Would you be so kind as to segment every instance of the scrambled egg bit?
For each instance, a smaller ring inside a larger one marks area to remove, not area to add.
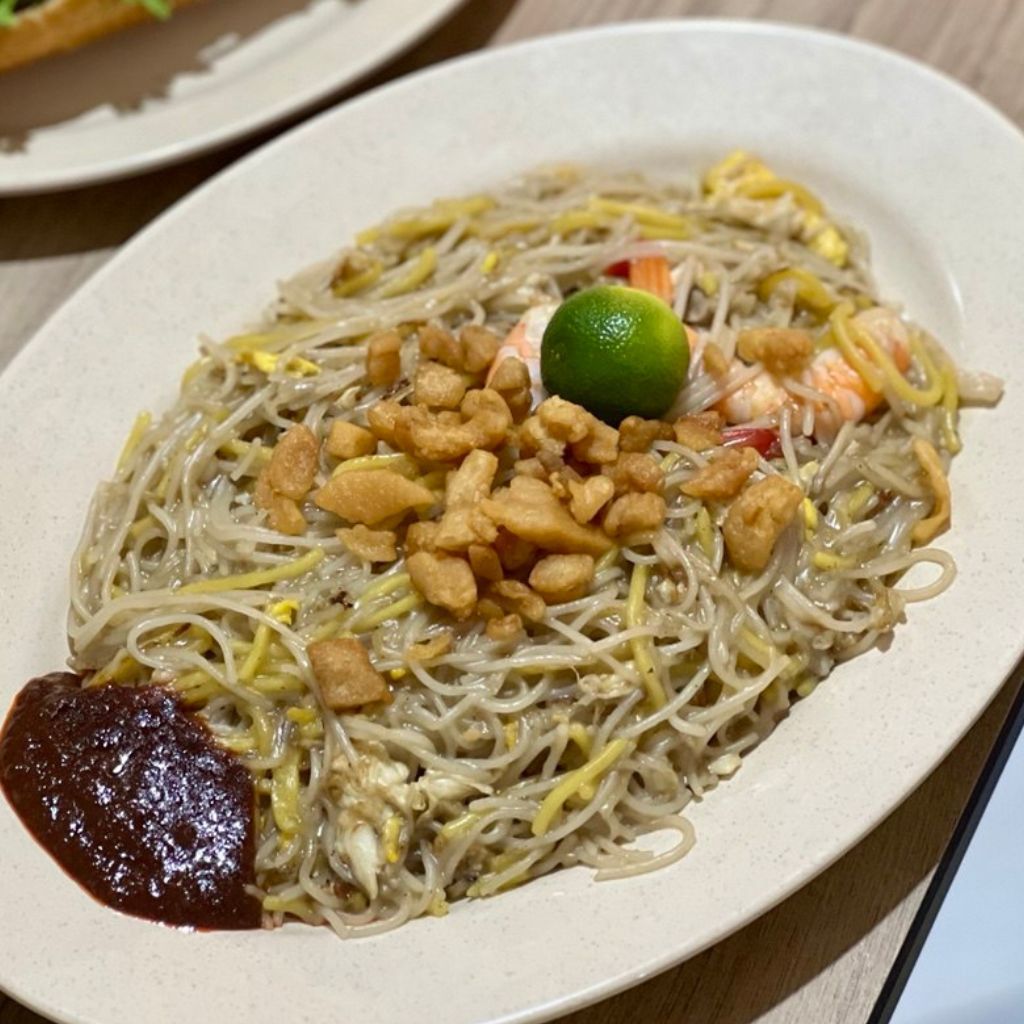
[[[846,266],[849,254],[849,246],[839,229],[824,214],[822,204],[811,192],[799,184],[779,177],[763,162],[742,150],[736,150],[710,169],[704,177],[703,192],[711,199],[744,197],[753,200],[774,200],[784,195],[791,196],[800,213],[802,239],[815,252],[838,267]]]

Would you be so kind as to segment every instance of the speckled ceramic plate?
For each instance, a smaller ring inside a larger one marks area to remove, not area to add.
[[[883,286],[970,364],[1004,374],[1008,393],[996,411],[968,412],[953,476],[955,527],[943,540],[961,565],[956,585],[939,600],[912,609],[888,651],[869,653],[840,668],[727,783],[691,812],[699,840],[691,856],[661,873],[598,885],[584,869],[558,873],[489,901],[459,904],[447,918],[418,921],[379,938],[343,943],[326,931],[291,925],[276,933],[188,934],[125,917],[98,906],[63,875],[1,806],[0,984],[17,998],[61,1020],[97,1024],[174,1024],[231,1019],[256,1024],[433,1020],[451,1023],[543,1020],[620,989],[697,952],[766,910],[827,866],[886,816],[946,754],[991,698],[1021,651],[1024,480],[1019,473],[1024,304],[1024,138],[1006,121],[959,85],[891,53],[832,36],[766,25],[692,22],[637,25],[551,38],[458,61],[369,94],[296,130],[232,168],[172,210],[120,253],[57,315],[0,379],[2,545],[0,549],[0,705],[27,679],[62,664],[66,566],[94,483],[109,469],[137,408],[169,403],[198,333],[236,328],[271,297],[276,279],[330,252],[359,228],[399,205],[481,188],[540,162],[571,160],[645,167],[696,168],[737,144],[759,152],[869,229]]]
[[[280,121],[335,93],[406,48],[457,7],[463,0],[209,0],[163,23],[139,26],[64,56],[49,59],[0,76],[0,165],[0,195],[39,192],[80,186],[151,170],[224,145]]]

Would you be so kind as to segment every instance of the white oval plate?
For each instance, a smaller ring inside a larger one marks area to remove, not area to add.
[[[0,76],[0,93],[9,99],[0,106],[0,195],[32,193],[80,186],[143,172],[216,148],[280,121],[331,95],[399,53],[455,9],[463,0],[207,0],[161,24],[142,25],[65,55]]]
[[[486,902],[462,903],[445,919],[420,920],[379,938],[343,943],[326,931],[291,925],[276,933],[186,934],[107,911],[79,890],[30,839],[5,804],[1,808],[0,983],[17,998],[61,1020],[102,1024],[158,1024],[231,1019],[256,1024],[335,1020],[353,1024],[420,1019],[453,1023],[542,1020],[608,994],[696,953],[775,904],[836,859],[894,808],[946,754],[991,698],[1021,652],[1024,480],[1017,471],[1024,359],[1018,338],[1024,318],[1024,139],[1011,125],[960,86],[914,63],[861,43],[801,30],[743,23],[687,22],[634,25],[549,38],[451,63],[388,86],[317,118],[233,167],[172,210],[127,247],[64,307],[0,379],[3,448],[0,634],[0,704],[6,705],[24,680],[62,664],[67,563],[93,486],[112,464],[137,408],[168,404],[199,332],[236,329],[271,297],[275,280],[331,252],[359,229],[399,205],[481,188],[541,162],[577,160],[647,167],[695,168],[738,144],[759,152],[872,232],[881,281],[970,364],[1003,373],[1009,392],[996,411],[969,411],[953,476],[955,527],[942,541],[959,560],[960,576],[946,596],[911,611],[887,653],[872,652],[842,667],[788,718],[736,776],[691,811],[699,839],[692,854],[668,870],[620,882],[595,883],[586,870],[563,871]]]

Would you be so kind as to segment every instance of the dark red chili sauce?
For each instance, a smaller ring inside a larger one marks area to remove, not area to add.
[[[249,771],[231,754],[215,745],[207,728],[168,691],[159,687],[131,688],[108,686],[83,689],[81,676],[56,672],[30,681],[18,695],[0,735],[0,787],[28,830],[75,880],[104,904],[134,915],[171,924],[207,929],[250,929],[260,926],[260,904],[244,887],[254,881],[255,834],[253,785]]]

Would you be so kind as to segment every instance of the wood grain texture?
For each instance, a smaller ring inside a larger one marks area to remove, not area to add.
[[[858,1024],[865,1021],[1021,680],[1020,669],[978,723],[920,789],[853,850],[808,886],[751,925],[686,963],[634,989],[563,1019],[563,1024],[622,1024],[638,1020],[681,1024]],[[630,19],[685,16],[765,18],[817,26],[875,41],[926,61],[973,87],[1018,123],[1024,122],[1024,91],[1020,87],[1020,54],[1024,48],[1024,4],[1016,0],[472,0],[426,41],[348,94],[468,50],[576,27]],[[12,357],[57,305],[139,229],[181,196],[256,143],[251,143],[132,181],[45,197],[0,200],[0,369]],[[41,1024],[42,1018],[0,995],[0,1024]]]

